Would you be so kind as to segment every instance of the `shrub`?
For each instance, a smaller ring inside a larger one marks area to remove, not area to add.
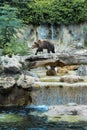
[[[22,19],[24,23],[29,24],[37,25],[42,24],[59,24],[57,25],[62,24],[75,24],[87,21],[87,0],[21,0],[21,2],[18,0],[3,0],[7,2],[12,6],[10,7],[17,7],[18,11],[18,17],[19,15],[20,19]]]
[[[22,23],[20,19],[17,17],[18,9],[13,7],[10,7],[10,6],[6,4],[7,5],[1,6],[0,7],[0,47],[2,47],[3,48],[6,43],[10,42],[12,38],[16,32],[16,29],[19,28]]]
[[[11,54],[17,55],[15,54],[23,55],[27,55],[31,54],[30,49],[26,43],[21,43],[16,39],[12,39],[10,43],[6,43],[3,50],[3,54],[6,55],[6,54],[9,55],[13,55]]]

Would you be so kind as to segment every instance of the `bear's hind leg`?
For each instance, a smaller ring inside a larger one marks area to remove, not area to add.
[[[50,51],[51,50],[47,49],[47,52],[50,53]]]
[[[52,49],[52,53],[55,53],[54,49],[53,51]]]

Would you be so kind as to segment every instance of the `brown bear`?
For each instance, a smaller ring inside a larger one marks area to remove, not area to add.
[[[35,44],[31,47],[33,48],[37,48],[35,55],[37,55],[38,52],[42,52],[44,50],[42,49],[47,49],[47,52],[50,53],[50,52],[55,53],[55,49],[53,44],[48,40],[42,40],[44,41],[39,40],[33,43]]]

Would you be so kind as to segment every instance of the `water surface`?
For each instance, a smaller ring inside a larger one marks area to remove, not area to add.
[[[0,130],[87,130],[87,122],[73,123],[69,124],[71,123],[63,122],[48,122],[47,117],[42,117],[35,115],[31,115],[31,112],[37,112],[39,116],[43,111],[40,108],[38,111],[37,107],[33,109],[32,108],[28,109],[30,108],[26,108],[22,107],[23,108],[4,108],[0,109]]]

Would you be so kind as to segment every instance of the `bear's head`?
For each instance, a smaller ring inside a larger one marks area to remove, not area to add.
[[[32,44],[32,49],[39,47],[38,42],[34,42],[33,46]]]
[[[40,44],[43,42],[40,40],[38,40],[37,43]]]

